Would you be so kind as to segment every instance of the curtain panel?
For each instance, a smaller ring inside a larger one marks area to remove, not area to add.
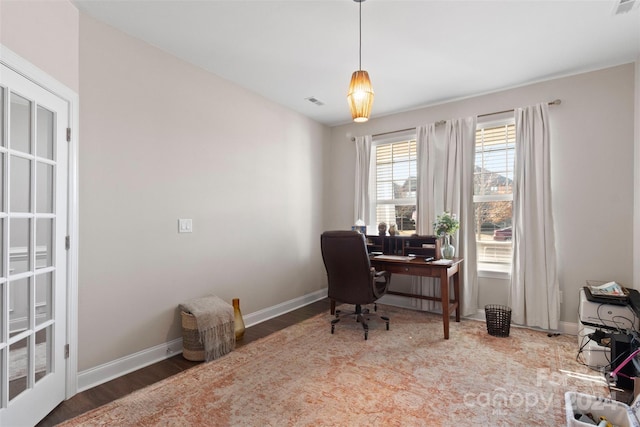
[[[475,161],[475,139],[476,117],[445,121],[443,133],[437,132],[435,123],[416,127],[417,139],[418,172],[417,193],[417,234],[433,235],[433,224],[437,215],[445,211],[456,214],[460,221],[460,229],[454,239],[456,250],[456,256],[464,258],[461,277],[461,311],[463,315],[474,315],[477,310],[477,277],[476,246],[474,230],[473,181]],[[413,291],[423,295],[440,297],[440,290],[432,278],[414,279]],[[441,311],[440,303],[420,300],[416,303],[422,310]]]
[[[434,204],[436,199],[436,129],[435,122],[427,125],[416,127],[417,169],[416,202],[417,217],[416,222],[416,233],[420,235],[433,235],[433,223],[436,217]],[[434,278],[414,277],[412,281],[412,293],[422,295],[440,297],[441,292]],[[422,310],[442,312],[440,304],[434,301],[416,299],[413,304]]]
[[[362,220],[367,224],[372,224],[370,216],[371,215],[370,174],[372,136],[368,135],[355,137],[356,155],[355,180],[354,220],[354,225],[357,220]]]
[[[460,228],[457,233],[456,246],[456,256],[464,258],[461,275],[462,285],[461,290],[461,309],[462,315],[471,315],[477,312],[478,289],[477,284],[477,263],[475,229],[475,217],[473,200],[474,184],[475,150],[476,117],[446,121],[445,126],[446,156],[444,175],[444,210],[456,214],[460,223]]]
[[[513,190],[513,260],[509,299],[514,323],[546,329],[557,330],[560,316],[559,285],[557,276],[555,242],[551,202],[550,167],[550,133],[547,103],[541,103],[536,105],[515,110],[516,132],[515,160]]]
[[[429,235],[433,234],[433,222],[436,220],[434,202],[435,204],[435,176],[436,148],[435,123],[423,126],[416,127],[417,172],[417,204],[416,209],[418,214],[416,224],[416,232],[421,235]]]

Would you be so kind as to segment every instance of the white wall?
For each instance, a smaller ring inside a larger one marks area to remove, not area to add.
[[[634,65],[629,64],[616,67],[548,81],[375,119],[361,125],[349,124],[332,128],[331,146],[327,148],[329,157],[325,167],[328,193],[325,200],[327,228],[338,229],[351,226],[353,212],[355,150],[350,136],[380,133],[413,127],[443,119],[489,113],[561,98],[562,105],[550,107],[552,131],[552,204],[556,231],[560,286],[564,293],[561,320],[576,323],[578,291],[587,279],[616,280],[626,285],[632,286],[633,270],[632,256],[633,236],[634,162]],[[498,304],[506,300],[505,281],[482,279],[479,302],[483,304],[494,298]]]
[[[79,27],[78,20],[79,12],[68,0],[51,0],[0,0],[0,43],[41,69],[74,91],[78,93],[79,83],[78,67],[79,61],[78,55]]]
[[[177,305],[183,300],[212,292],[227,300],[239,296],[245,315],[321,290],[326,284],[317,240],[322,228],[323,142],[329,139],[329,129],[84,16],[82,18],[70,1],[0,1],[0,43],[81,94],[80,171],[79,371],[85,370],[181,337]],[[193,218],[194,234],[177,234],[177,218]]]
[[[318,290],[326,286],[319,248],[319,236],[322,230],[323,142],[329,139],[328,128],[115,30],[87,16],[80,15],[80,83],[81,95],[80,196],[79,367],[80,371],[180,337],[178,303],[211,292],[230,302],[232,298],[240,297],[242,312],[248,314]],[[178,218],[193,218],[193,234],[177,234]]]

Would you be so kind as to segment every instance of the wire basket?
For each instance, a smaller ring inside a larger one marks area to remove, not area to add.
[[[485,305],[485,311],[487,330],[489,335],[500,337],[508,337],[510,331],[511,315],[512,311],[510,307],[499,305]]]

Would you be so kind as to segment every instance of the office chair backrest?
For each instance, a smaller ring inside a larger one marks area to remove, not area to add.
[[[321,236],[321,250],[328,277],[328,297],[334,300],[349,304],[369,304],[379,299],[373,293],[373,278],[371,272],[371,265],[364,235],[354,231],[326,231]]]

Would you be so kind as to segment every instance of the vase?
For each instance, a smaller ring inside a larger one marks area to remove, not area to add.
[[[445,234],[443,238],[443,242],[441,248],[441,254],[443,259],[453,259],[453,258],[455,254],[455,248],[452,244],[451,246],[450,240],[451,236],[447,234]]]
[[[234,312],[234,324],[235,334],[236,340],[240,340],[243,336],[245,331],[245,327],[241,312],[238,298],[232,300]]]

